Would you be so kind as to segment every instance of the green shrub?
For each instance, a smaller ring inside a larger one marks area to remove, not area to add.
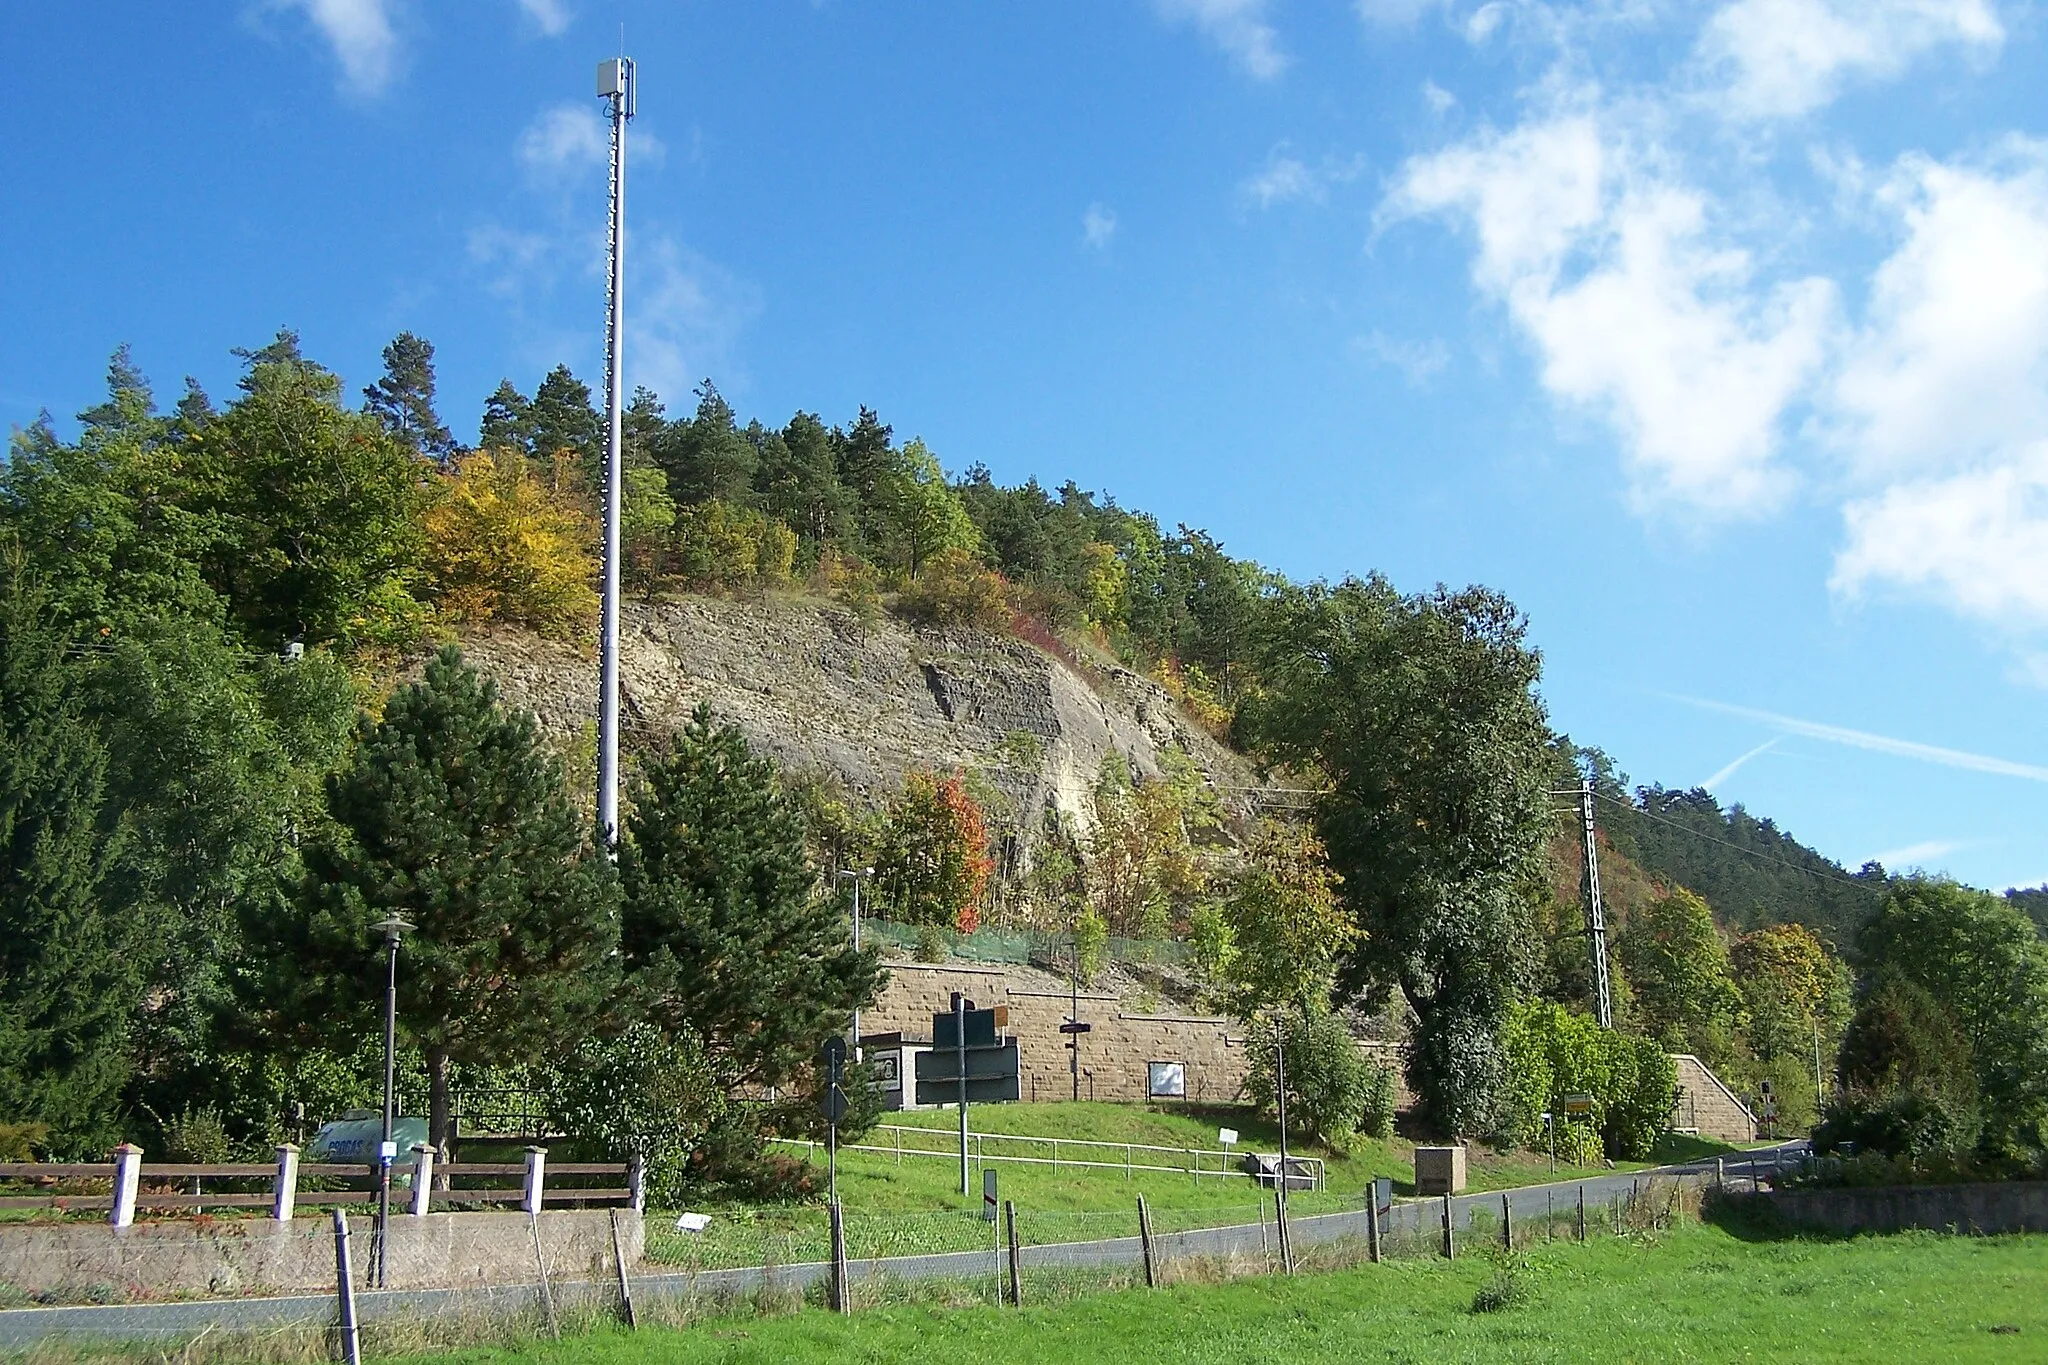
[[[1366,1136],[1378,1141],[1390,1140],[1394,1134],[1397,1097],[1394,1073],[1391,1067],[1380,1065],[1370,1065],[1360,1129]]]
[[[1109,927],[1106,919],[1098,909],[1089,904],[1078,916],[1074,930],[1075,946],[1079,974],[1084,981],[1092,982],[1100,971],[1106,959],[1109,935]]]
[[[925,923],[918,926],[914,952],[917,961],[929,963],[936,963],[945,960],[950,950],[950,936],[942,925]]]
[[[1824,1155],[1853,1151],[1892,1157],[1961,1157],[1976,1147],[1982,1124],[1976,1106],[1955,1098],[1904,1087],[1881,1095],[1853,1092],[1830,1104],[1813,1134],[1814,1151]]]
[[[1471,1307],[1471,1313],[1478,1314],[1500,1312],[1524,1305],[1533,1297],[1532,1288],[1527,1279],[1514,1265],[1504,1265],[1476,1292]]]
[[[1645,1158],[1668,1123],[1676,1088],[1675,1064],[1656,1041],[1601,1028],[1589,1017],[1540,1000],[1516,1006],[1501,1040],[1507,1057],[1508,1095],[1496,1135],[1508,1144],[1535,1149],[1545,1143],[1543,1112],[1560,1113],[1564,1095],[1577,1092],[1593,1097],[1592,1124],[1609,1156],[1631,1159]]]
[[[1290,1012],[1283,1022],[1289,1126],[1339,1152],[1358,1129],[1366,1109],[1373,1067],[1362,1055],[1341,1019],[1325,1010],[1310,1013]],[[1275,1112],[1275,1042],[1270,1020],[1251,1028],[1248,1044],[1248,1069],[1244,1087],[1245,1096],[1264,1112]]]
[[[227,1162],[232,1154],[232,1144],[219,1110],[211,1105],[200,1107],[188,1107],[163,1124],[167,1158],[173,1163],[218,1164]]]

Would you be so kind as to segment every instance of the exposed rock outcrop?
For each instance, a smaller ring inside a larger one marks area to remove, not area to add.
[[[1249,763],[1198,728],[1158,684],[1119,666],[1089,667],[1090,678],[1024,642],[975,631],[917,629],[887,618],[864,630],[850,613],[812,601],[683,598],[627,605],[622,629],[622,741],[629,750],[679,726],[699,701],[744,731],[752,744],[784,766],[832,771],[869,799],[886,798],[913,768],[978,769],[1013,802],[1018,820],[1033,821],[1050,805],[1088,825],[1088,797],[1106,754],[1119,751],[1140,775],[1156,775],[1166,749],[1187,752],[1235,812],[1244,810],[1257,778]],[[502,630],[474,633],[463,640],[469,659],[496,679],[508,703],[533,710],[544,728],[558,735],[573,733],[595,719],[596,663],[586,648],[542,640],[523,632]]]

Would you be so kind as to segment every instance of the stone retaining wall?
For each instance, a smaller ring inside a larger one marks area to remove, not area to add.
[[[2048,1182],[1988,1182],[1968,1184],[1861,1188],[1795,1189],[1774,1192],[1766,1196],[1771,1206],[1791,1223],[1842,1232],[1890,1232],[1912,1229],[1974,1233],[2037,1232],[2048,1230]]]
[[[0,1224],[0,1282],[30,1293],[90,1294],[143,1299],[192,1294],[230,1295],[332,1289],[335,1283],[335,1248],[330,1217],[297,1217],[284,1225],[266,1218],[198,1218],[137,1223],[127,1229],[83,1222]],[[448,1288],[531,1282],[537,1278],[532,1234],[526,1213],[454,1212],[391,1216],[388,1274],[393,1289]],[[606,1210],[548,1210],[539,1217],[540,1238],[550,1277],[599,1278],[612,1270],[611,1213]],[[349,1218],[356,1284],[366,1286],[375,1220],[366,1216]],[[619,1210],[620,1243],[629,1267],[641,1259],[644,1229],[640,1214]]]
[[[1115,996],[1084,990],[1079,995],[1080,1018],[1094,1028],[1080,1039],[1081,1098],[1139,1103],[1148,1099],[1149,1062],[1179,1062],[1183,1068],[1187,1100],[1194,1104],[1228,1102],[1238,1099],[1247,1068],[1244,1029],[1238,1021],[1215,1015],[1127,1012]],[[920,1038],[930,1037],[933,1013],[948,1010],[951,992],[958,991],[981,1007],[1009,1006],[1009,1031],[1019,1039],[1022,1097],[1026,1102],[1070,1099],[1073,1084],[1065,1036],[1058,1031],[1073,1002],[1068,992],[1022,987],[1001,967],[890,962],[890,980],[877,1004],[861,1012],[863,1034],[897,1032]],[[1395,1066],[1399,1090],[1398,1061],[1394,1044],[1359,1044],[1376,1061]]]

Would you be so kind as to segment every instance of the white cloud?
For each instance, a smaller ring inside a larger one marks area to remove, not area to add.
[[[561,35],[570,25],[573,15],[563,0],[518,0],[519,7],[545,36],[552,37]]]
[[[1102,251],[1107,250],[1113,240],[1118,228],[1118,218],[1116,212],[1098,202],[1089,205],[1082,217],[1083,243],[1093,250]]]
[[[1924,868],[1927,863],[1969,846],[1967,841],[1949,840],[1928,840],[1870,855],[1869,861],[1881,863],[1889,872],[1918,867]]]
[[[1838,554],[1829,586],[1847,596],[1856,597],[1874,585],[1886,585],[1929,598],[2012,631],[2048,627],[2048,441],[2026,452],[1980,469],[1940,478],[1900,482],[1873,496],[1851,502],[1844,511],[1848,541]]]
[[[543,177],[558,177],[607,164],[610,153],[609,131],[594,105],[564,102],[541,111],[519,136],[516,154],[529,171]]]
[[[1938,46],[1957,45],[1979,52],[1996,52],[2005,34],[1991,0],[1733,0],[1710,19],[1699,41],[1698,57],[1723,78],[1721,94],[1734,114],[1755,119],[1798,116],[1830,102],[1850,80],[1895,77],[1914,58]]]
[[[1496,2],[1483,5],[1472,14],[1463,26],[1465,35],[1472,44],[1482,44],[1488,40],[1507,16],[1507,5]]]
[[[381,93],[395,74],[399,57],[397,37],[390,14],[390,0],[273,0],[274,6],[304,13],[332,48],[342,68],[345,84],[360,94]]]
[[[1411,388],[1423,388],[1449,364],[1450,349],[1438,338],[1419,341],[1390,338],[1377,330],[1353,342],[1355,349],[1370,360],[1397,369]]]
[[[1832,396],[1840,415],[1835,436],[1858,469],[1873,474],[1957,466],[2048,433],[2048,143],[2015,142],[1988,168],[1939,164],[1917,156],[1906,157],[1879,196],[1903,221],[1906,238],[1874,275],[1867,321],[1847,357]]]
[[[1241,200],[1263,209],[1291,201],[1325,202],[1330,185],[1354,181],[1364,168],[1364,158],[1358,155],[1348,159],[1324,158],[1320,164],[1313,166],[1294,155],[1282,144],[1271,152],[1264,166],[1241,181],[1237,191]]]
[[[1700,783],[1701,788],[1713,793],[1745,765],[1755,758],[1774,749],[1777,743],[1777,737],[1773,737],[1739,755]]]
[[[1490,133],[1407,165],[1382,211],[1385,218],[1442,213],[1470,220],[1479,237],[1474,282],[1502,303],[1536,348],[1544,386],[1557,398],[1603,415],[1624,439],[1639,500],[1676,500],[1715,514],[1754,513],[1779,501],[1790,479],[1777,459],[1783,415],[1820,367],[1836,307],[1833,286],[1814,277],[1763,288],[1747,252],[1717,239],[1706,198],[1608,137],[1590,114],[1568,114],[1503,135]]]
[[[737,340],[763,308],[759,290],[675,239],[657,232],[629,254],[625,356],[628,390],[642,385],[677,402],[706,376],[719,376],[727,389],[739,386]]]
[[[2048,767],[1966,752],[1783,715],[1749,707],[1675,694],[1672,699],[1700,708],[1764,723],[1784,732],[1846,746],[1969,771],[2048,782]]]
[[[1425,103],[1433,113],[1440,115],[1446,113],[1457,104],[1457,97],[1431,80],[1425,80],[1422,86],[1422,95]]]
[[[1286,68],[1290,59],[1280,48],[1278,34],[1266,17],[1268,0],[1154,0],[1154,9],[1162,19],[1174,23],[1190,23],[1226,53],[1244,72],[1261,81],[1277,78]]]

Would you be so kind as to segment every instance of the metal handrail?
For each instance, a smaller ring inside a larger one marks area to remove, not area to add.
[[[1056,1170],[1063,1165],[1079,1168],[1190,1174],[1198,1183],[1203,1176],[1230,1176],[1230,1164],[1242,1155],[1226,1150],[1025,1135],[969,1132],[966,1136],[974,1146],[975,1158],[982,1163],[1044,1164]],[[874,1131],[896,1134],[898,1145],[840,1144],[840,1150],[904,1156],[958,1157],[957,1134],[948,1131],[909,1125],[877,1124]],[[987,1155],[984,1149],[988,1141],[1050,1145],[1050,1156]],[[1121,1151],[1124,1161],[1099,1161],[1060,1156],[1062,1146]],[[1311,1168],[1314,1189],[1326,1187],[1326,1171],[1323,1159],[1289,1154],[1289,1163]],[[1133,1153],[1168,1153],[1185,1158],[1185,1163],[1170,1166],[1132,1161]],[[943,1140],[951,1144],[942,1148],[901,1146],[901,1135],[907,1133]],[[777,1139],[812,1151],[825,1145],[806,1139]],[[1218,1157],[1217,1170],[1204,1169],[1204,1158]]]

